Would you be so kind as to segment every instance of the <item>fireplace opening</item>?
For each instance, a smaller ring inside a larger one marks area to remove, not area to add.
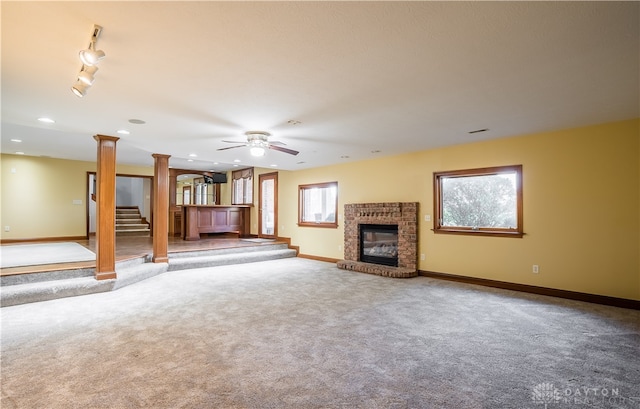
[[[359,224],[360,255],[360,261],[362,262],[378,264],[396,267],[398,266],[398,225],[364,224]]]

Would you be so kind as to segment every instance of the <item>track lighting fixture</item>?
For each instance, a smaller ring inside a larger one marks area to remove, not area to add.
[[[77,77],[77,81],[71,88],[74,94],[79,97],[83,97],[93,83],[95,78],[94,77],[98,69],[99,68],[95,65],[106,56],[103,50],[96,50],[96,42],[102,30],[102,27],[95,24],[88,48],[79,52],[79,57],[82,63],[82,67]]]

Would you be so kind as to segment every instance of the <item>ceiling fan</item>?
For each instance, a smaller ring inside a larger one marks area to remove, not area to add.
[[[244,134],[247,136],[247,142],[229,141],[224,140],[221,142],[239,144],[239,145],[216,149],[219,150],[226,150],[240,147],[249,146],[251,154],[254,156],[263,156],[266,149],[271,149],[293,155],[296,155],[300,152],[283,147],[284,143],[277,141],[269,141],[268,138],[270,133],[262,131],[248,131]]]

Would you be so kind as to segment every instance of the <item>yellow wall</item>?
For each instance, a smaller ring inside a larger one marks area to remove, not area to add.
[[[419,261],[419,269],[552,288],[640,300],[640,119],[607,124],[468,144],[355,163],[298,171],[279,171],[279,236],[290,237],[303,254],[338,259],[343,258],[343,208],[346,203],[380,202],[420,202],[419,253],[425,255],[425,261]],[[83,236],[86,231],[86,171],[95,171],[95,163],[9,155],[1,155],[1,226],[11,226],[11,232],[2,232],[2,240],[72,236]],[[430,230],[434,222],[424,222],[424,215],[433,215],[432,172],[514,164],[523,164],[524,220],[525,237],[521,239],[509,238],[436,235]],[[332,229],[297,226],[297,185],[336,181],[339,185],[339,228]],[[255,168],[251,234],[257,234],[258,175],[275,170]],[[154,169],[118,166],[117,174],[152,175]],[[228,183],[222,185],[222,204],[230,204],[231,175],[229,171]],[[532,264],[540,265],[540,274],[532,274]],[[73,205],[73,199],[82,199],[83,205]]]
[[[292,244],[299,246],[302,254],[341,259],[343,255],[343,207],[348,203],[395,201],[419,202],[421,218],[419,226],[419,253],[425,255],[425,261],[419,261],[419,269],[438,272],[640,300],[640,172],[639,119],[609,124],[467,144],[360,162],[280,174],[279,216],[280,236],[292,237]],[[515,164],[523,164],[524,221],[525,237],[521,239],[449,235],[437,235],[432,232],[433,222],[424,222],[424,215],[433,215],[432,172]],[[325,182],[337,181],[339,186],[339,229],[297,227],[297,185]],[[532,264],[540,265],[540,274],[532,274]]]
[[[6,154],[2,154],[0,158],[1,166],[1,193],[0,222],[2,231],[0,237],[4,240],[20,240],[25,239],[71,237],[85,236],[87,231],[87,171],[96,172],[96,163]],[[118,165],[115,171],[119,174],[153,176],[153,168]],[[80,200],[82,204],[74,204],[74,200]],[[11,227],[9,232],[4,231],[6,226]]]

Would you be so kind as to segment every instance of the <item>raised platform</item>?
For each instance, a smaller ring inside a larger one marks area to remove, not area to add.
[[[344,260],[337,261],[337,267],[346,270],[354,271],[394,278],[410,278],[418,276],[418,270],[402,267],[395,267],[369,263],[365,263],[356,261]]]
[[[116,263],[116,279],[98,281],[94,278],[95,266],[61,270],[16,274],[7,274],[0,276],[0,306],[4,307],[40,301],[112,291],[167,272],[187,269],[212,267],[223,265],[248,263],[294,257],[298,256],[296,250],[288,248],[288,244],[274,241],[273,243],[245,243],[249,246],[170,252],[168,263],[152,263],[150,255],[136,257]]]

